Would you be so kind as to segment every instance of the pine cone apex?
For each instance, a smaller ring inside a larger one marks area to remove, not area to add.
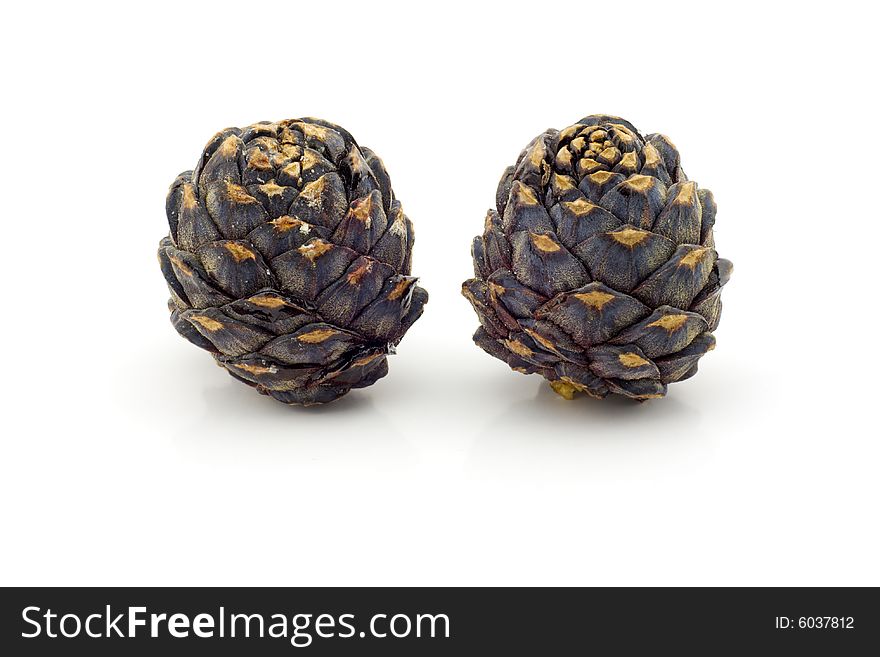
[[[166,206],[170,234],[160,242],[159,261],[171,294],[171,321],[181,335],[210,353],[234,377],[283,402],[307,405],[332,401],[354,388],[369,386],[388,372],[387,358],[422,312],[428,296],[410,273],[414,228],[395,198],[385,166],[372,150],[360,147],[345,129],[320,119],[303,118],[224,129],[209,140],[195,169],[180,174],[170,186]]]

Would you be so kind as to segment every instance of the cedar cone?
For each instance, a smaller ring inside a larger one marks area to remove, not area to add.
[[[234,377],[281,402],[308,405],[333,401],[354,388],[369,386],[388,372],[387,355],[393,352],[407,330],[421,314],[428,295],[410,274],[414,229],[395,198],[383,162],[340,127],[313,117],[225,129],[209,141],[194,171],[182,172],[171,185],[166,206],[170,235],[162,240],[157,254],[170,291],[171,322],[183,337],[209,352]]]
[[[613,116],[592,115],[563,130],[548,130],[534,139],[502,177],[496,193],[497,210],[489,210],[483,235],[474,239],[472,252],[476,276],[463,284],[463,294],[473,305],[481,324],[474,336],[476,344],[520,373],[541,373],[559,395],[571,399],[577,391],[601,398],[612,392],[639,400],[664,396],[669,383],[685,380],[696,373],[698,360],[715,345],[714,331],[721,313],[720,291],[731,274],[732,263],[717,256],[713,236],[716,208],[712,193],[685,177],[677,149],[667,137],[655,133],[643,137],[631,123]]]

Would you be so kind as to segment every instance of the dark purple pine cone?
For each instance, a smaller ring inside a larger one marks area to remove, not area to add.
[[[696,374],[698,360],[716,344],[712,331],[717,327],[721,310],[720,292],[730,275],[733,264],[717,257],[713,236],[716,206],[711,192],[688,180],[680,165],[679,153],[667,137],[657,134],[642,136],[631,123],[616,117],[594,114],[561,131],[549,130],[535,138],[503,174],[496,196],[497,210],[489,210],[483,235],[474,239],[473,254],[476,277],[463,283],[463,292],[475,309],[481,324],[473,339],[484,350],[522,373],[541,373],[561,396],[571,399],[577,391],[601,398],[612,392],[639,400],[664,396],[668,385]]]
[[[180,334],[212,355],[232,376],[285,403],[310,405],[332,401],[352,389],[369,386],[388,372],[387,357],[423,311],[428,295],[410,274],[414,228],[396,200],[384,164],[369,148],[360,147],[346,130],[322,120],[307,118],[225,129],[209,141],[195,170],[181,173],[170,187],[166,207],[170,233],[159,245],[159,261],[170,290],[171,321]]]

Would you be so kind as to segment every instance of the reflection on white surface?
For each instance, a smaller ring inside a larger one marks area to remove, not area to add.
[[[598,478],[644,477],[646,472],[665,466],[677,466],[704,457],[712,448],[713,438],[711,434],[701,432],[702,414],[699,408],[677,398],[674,393],[666,399],[643,403],[615,397],[597,400],[582,397],[570,401],[559,398],[548,385],[535,380],[536,392],[532,398],[510,402],[504,410],[494,415],[476,438],[470,454],[470,464],[474,471],[489,471],[503,477]]]
[[[718,394],[719,381],[710,375],[672,387],[667,398],[641,404],[615,396],[599,401],[581,395],[571,402],[556,395],[541,377],[517,375],[467,344],[410,345],[391,359],[391,374],[366,390],[356,390],[332,404],[306,408],[281,404],[232,379],[207,356],[184,344],[133,354],[140,361],[121,370],[142,372],[136,380],[119,379],[117,391],[128,415],[170,437],[179,458],[234,467],[295,467],[322,462],[330,468],[344,469],[389,470],[429,459],[420,466],[430,471],[454,467],[455,476],[493,477],[524,476],[554,480],[627,475],[705,457],[713,448],[713,431],[704,431],[700,399]],[[748,392],[727,387],[728,398]]]
[[[123,397],[131,402],[127,411],[170,437],[177,456],[187,462],[225,464],[239,468],[279,468],[332,461],[330,468],[364,467],[366,459],[386,467],[394,463],[402,464],[413,458],[413,448],[375,405],[371,394],[350,394],[331,404],[306,408],[282,404],[233,379],[221,368],[214,366],[211,357],[182,343],[183,350],[174,345],[165,352],[144,352],[140,354],[138,389]],[[120,387],[130,386],[133,382],[120,380]]]

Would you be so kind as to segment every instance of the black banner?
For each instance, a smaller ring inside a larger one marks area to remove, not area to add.
[[[504,588],[500,589],[424,588],[200,588],[15,588],[2,590],[0,650],[6,655],[66,655],[75,650],[90,655],[287,655],[301,653],[315,655],[446,655],[483,650],[505,655],[630,654],[668,650],[675,654],[708,655],[739,650],[744,654],[863,654],[880,646],[880,599],[875,588],[754,588],[592,589]]]

